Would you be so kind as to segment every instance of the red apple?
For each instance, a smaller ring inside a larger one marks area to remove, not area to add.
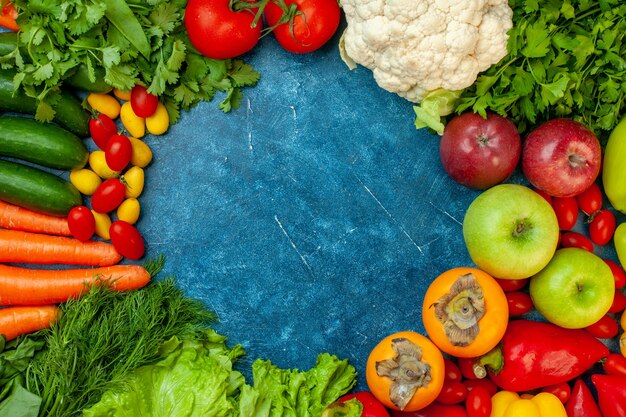
[[[579,194],[591,186],[598,176],[601,166],[601,145],[593,132],[581,123],[566,118],[559,118],[545,122],[530,132],[525,141],[522,153],[522,169],[524,174],[533,186],[555,197],[567,197]]]
[[[440,158],[444,169],[452,179],[465,186],[477,189],[486,189],[503,181],[511,175],[519,162],[521,151],[521,139],[516,127],[513,122],[494,113],[488,113],[486,119],[475,113],[468,112],[455,117],[446,126],[440,142]]]

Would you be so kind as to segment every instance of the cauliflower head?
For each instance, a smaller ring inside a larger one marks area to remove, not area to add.
[[[420,102],[429,92],[440,89],[451,90],[461,90],[470,86],[480,73],[501,60],[507,53],[507,32],[512,26],[512,11],[507,0],[341,0],[348,25],[342,39],[342,55],[349,65],[359,64],[372,70],[376,82],[384,89],[396,93],[412,102]]]

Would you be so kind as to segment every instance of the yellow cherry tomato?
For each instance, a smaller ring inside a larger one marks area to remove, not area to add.
[[[149,146],[144,142],[138,139],[131,137],[129,137],[132,147],[131,164],[139,167],[144,168],[149,165],[152,160],[153,155],[151,150]]]
[[[144,170],[137,166],[133,166],[124,173],[123,178],[123,182],[126,186],[126,198],[136,198],[140,196],[143,190],[144,186]]]
[[[112,119],[116,119],[119,115],[121,106],[119,102],[116,98],[111,95],[102,93],[90,93],[87,97],[87,101],[92,108],[96,111],[104,114],[108,116]]]
[[[130,102],[125,102],[121,107],[120,116],[122,123],[125,128],[132,136],[136,138],[140,138],[145,135],[146,123],[145,119],[136,115],[133,110]]]
[[[168,130],[169,124],[169,116],[166,107],[160,102],[159,102],[156,110],[153,115],[145,119],[146,127],[149,132],[154,135],[160,135],[164,133]]]
[[[626,333],[626,313],[624,312],[623,312],[620,319],[620,323],[622,330],[624,330]]]
[[[72,170],[70,173],[70,182],[84,195],[89,196],[93,194],[102,181],[100,177],[93,171],[89,169],[84,168],[77,170]]]
[[[118,220],[122,220],[127,222],[131,224],[135,224],[138,220],[140,215],[140,205],[139,201],[135,198],[126,198],[120,205],[117,210],[117,216]]]
[[[125,101],[129,101],[130,99],[130,90],[126,91],[115,88],[113,90],[114,95],[119,99]]]
[[[106,240],[110,240],[110,228],[112,223],[110,218],[107,213],[99,213],[93,210],[90,211],[94,214],[95,224],[95,231],[96,235]]]
[[[89,157],[89,164],[91,168],[100,178],[105,179],[115,178],[119,177],[120,173],[119,171],[114,171],[107,165],[104,151],[97,150],[92,152]]]
[[[620,353],[624,356],[626,357],[626,332],[625,332],[620,336],[619,345]]]

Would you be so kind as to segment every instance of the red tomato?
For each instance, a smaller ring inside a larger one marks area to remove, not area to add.
[[[484,378],[482,379],[468,379],[463,381],[463,382],[467,389],[469,394],[474,388],[480,387],[484,388],[489,393],[490,397],[496,394],[498,388],[492,380],[488,378]]]
[[[533,187],[533,191],[534,191],[545,199],[551,206],[552,204],[552,196],[551,196],[544,191],[534,188]]]
[[[601,210],[593,214],[591,221],[589,224],[589,235],[593,243],[600,245],[604,245],[610,242],[616,229],[616,219],[614,214],[610,211],[605,209],[606,210]]]
[[[601,189],[597,183],[593,183],[589,188],[578,195],[576,197],[577,202],[579,207],[585,214],[590,215],[601,209],[603,200]]]
[[[613,317],[606,314],[595,323],[591,325],[584,328],[587,332],[598,338],[602,338],[607,339],[612,338],[618,335],[619,331],[619,326],[617,322]]]
[[[491,415],[492,407],[491,396],[489,392],[483,387],[478,386],[473,389],[468,393],[466,401],[466,410],[469,417],[488,417]]]
[[[100,149],[104,150],[109,139],[109,138],[117,133],[117,127],[114,121],[108,116],[104,114],[100,114],[95,118],[91,118],[89,122],[89,126],[90,134],[94,142]]]
[[[552,197],[552,206],[556,215],[560,230],[571,230],[575,226],[578,216],[578,205],[575,197]]]
[[[623,292],[618,289],[615,290],[613,302],[608,312],[611,313],[618,313],[624,311],[625,308],[626,310],[626,297],[623,293]]]
[[[273,32],[280,45],[286,50],[293,53],[307,53],[318,49],[331,39],[337,30],[340,22],[340,8],[336,0],[285,0],[286,10],[271,0],[263,10],[267,25],[271,27],[275,26]],[[292,5],[298,6],[296,11]]]
[[[140,259],[144,255],[145,249],[144,241],[141,235],[136,228],[129,223],[122,220],[116,220],[111,225],[109,230],[112,244],[121,255],[129,259],[134,260]]]
[[[436,400],[441,403],[449,405],[458,404],[464,401],[467,396],[467,389],[463,383],[454,381],[445,381],[442,389]]]
[[[520,316],[527,313],[532,310],[534,306],[531,298],[528,293],[523,292],[519,291],[515,291],[506,293],[510,316]]]
[[[574,247],[586,250],[592,253],[594,249],[592,241],[582,234],[577,232],[567,232],[562,234],[560,246],[564,248]]]
[[[462,382],[462,375],[460,370],[456,364],[450,359],[444,358],[445,374],[445,380],[452,382]]]
[[[623,288],[626,283],[626,273],[622,267],[614,261],[607,259],[603,259],[606,264],[611,268],[615,282],[615,288]]]
[[[355,397],[363,406],[363,411],[360,417],[389,417],[389,413],[382,403],[377,400],[371,392],[367,391],[363,391],[355,393],[346,395],[340,398],[339,401],[344,402],[349,400]]]
[[[130,97],[130,101],[132,109],[136,116],[143,118],[151,117],[156,111],[159,102],[158,97],[152,94],[148,93],[147,88],[141,85],[135,85],[131,90]]]
[[[105,160],[108,167],[115,171],[122,171],[130,163],[132,156],[132,145],[128,137],[124,135],[114,134],[116,135],[111,136],[107,143],[105,150]]]
[[[507,279],[496,279],[496,280],[503,290],[503,291],[508,292],[513,291],[517,291],[527,286],[529,282],[529,277],[524,279],[511,280]]]
[[[99,213],[107,213],[113,211],[121,204],[125,197],[126,187],[118,178],[114,178],[106,180],[99,185],[92,196],[91,203],[93,210]]]
[[[570,397],[571,393],[571,388],[567,382],[562,382],[564,383],[555,384],[547,386],[542,388],[542,392],[546,392],[550,393],[554,395],[564,404],[567,402]]]
[[[464,378],[469,379],[479,379],[475,372],[475,364],[478,358],[457,358],[457,364]],[[483,369],[479,367],[478,369]]]
[[[604,371],[608,374],[617,375],[622,375],[626,376],[626,357],[619,353],[611,353],[606,359],[604,363],[603,362],[603,367]]]
[[[445,405],[437,402],[433,402],[428,406],[420,410],[412,412],[392,411],[392,417],[468,417],[464,406],[458,405]]]
[[[95,219],[90,209],[85,206],[77,206],[72,208],[68,214],[68,224],[70,232],[74,238],[83,242],[88,240],[95,234]]]
[[[184,17],[185,26],[192,44],[199,52],[209,58],[216,59],[228,59],[236,57],[250,51],[257,43],[261,35],[262,24],[260,20],[253,28],[253,23],[257,9],[253,9],[235,11],[231,9],[229,0],[190,0],[187,4]],[[236,5],[245,5],[246,1],[235,2]]]

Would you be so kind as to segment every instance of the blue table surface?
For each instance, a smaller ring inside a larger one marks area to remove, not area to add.
[[[370,71],[362,66],[351,72],[339,58],[338,34],[323,48],[306,56],[285,52],[270,35],[243,58],[262,74],[257,86],[245,89],[242,107],[226,115],[216,108],[221,95],[183,114],[179,122],[164,136],[145,136],[154,153],[154,161],[146,170],[146,185],[140,200],[143,212],[137,226],[147,242],[147,259],[163,254],[167,263],[159,277],[175,275],[181,288],[190,296],[199,298],[220,317],[215,329],[229,337],[230,343],[242,343],[248,354],[237,367],[249,378],[251,362],[257,358],[268,359],[282,368],[310,369],[319,353],[328,352],[350,360],[359,373],[357,389],[366,389],[364,373],[368,353],[383,337],[403,329],[425,333],[421,318],[422,298],[431,280],[449,268],[473,265],[463,242],[462,223],[465,211],[479,192],[459,185],[447,176],[438,159],[439,136],[414,128],[412,103],[377,86]],[[602,248],[596,253],[615,258],[613,248]],[[517,171],[509,182],[524,183]]]

